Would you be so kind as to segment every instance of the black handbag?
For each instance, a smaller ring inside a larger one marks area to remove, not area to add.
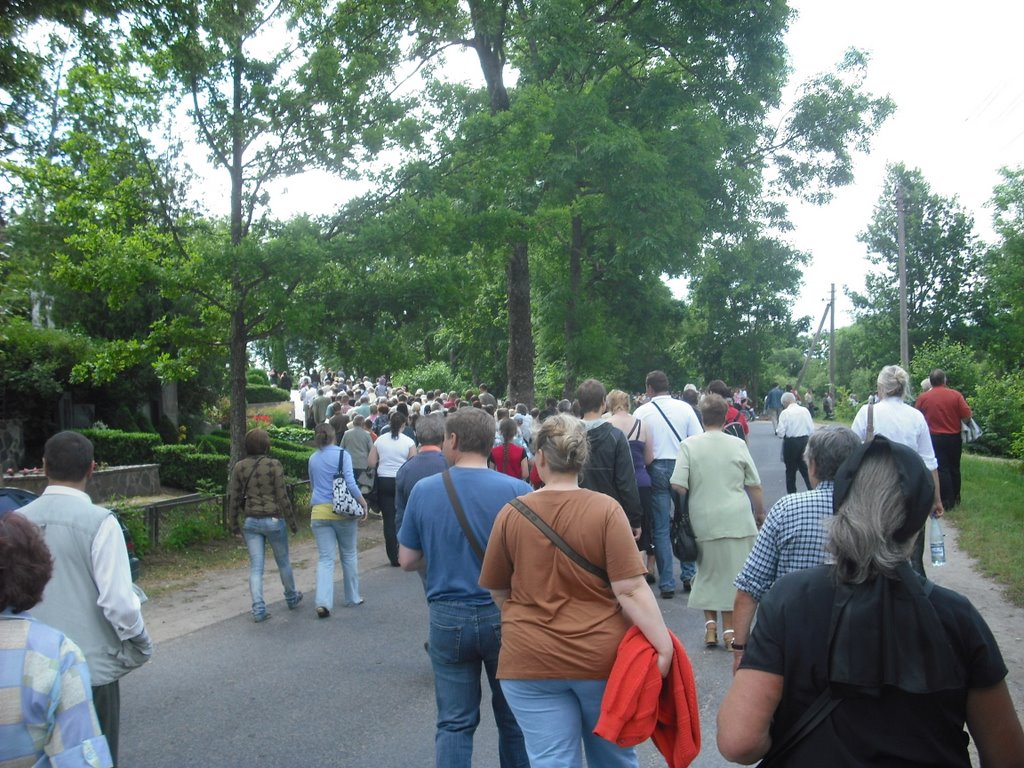
[[[689,494],[679,494],[673,491],[672,496],[675,507],[675,511],[670,526],[670,538],[673,552],[680,561],[696,561],[698,553],[697,542],[693,531],[688,512],[688,502]]]

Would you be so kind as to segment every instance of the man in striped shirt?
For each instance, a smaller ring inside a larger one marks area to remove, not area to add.
[[[850,428],[830,424],[818,430],[809,438],[806,449],[806,461],[813,490],[784,496],[772,506],[758,535],[753,548],[734,583],[737,589],[734,605],[734,670],[739,663],[757,605],[776,580],[787,573],[825,564],[827,556],[825,546],[827,535],[825,521],[833,515],[833,491],[835,474],[842,463],[862,442]]]

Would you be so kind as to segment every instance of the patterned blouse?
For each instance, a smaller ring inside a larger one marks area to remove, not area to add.
[[[229,485],[229,519],[232,530],[238,530],[238,519],[241,514],[247,517],[284,517],[293,528],[295,523],[295,517],[291,503],[287,496],[283,468],[278,460],[262,455],[251,455],[238,461],[233,468]]]

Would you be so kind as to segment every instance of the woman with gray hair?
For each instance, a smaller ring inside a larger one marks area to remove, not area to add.
[[[938,464],[934,451],[929,430],[923,414],[906,401],[911,395],[909,377],[904,369],[896,365],[891,365],[882,368],[877,378],[877,391],[878,401],[861,407],[850,428],[863,440],[868,441],[876,435],[882,435],[917,452],[927,469],[932,472],[934,481],[934,497],[933,516],[941,517],[943,512],[937,468]],[[924,537],[922,524],[922,532],[915,543],[911,564],[918,573],[925,575],[923,561]]]
[[[976,609],[961,595],[933,584],[912,571],[907,560],[914,538],[932,510],[933,477],[914,450],[880,435],[856,449],[837,472],[828,547],[836,563],[784,575],[764,598],[740,667],[719,709],[717,739],[721,755],[734,762],[751,763],[763,757],[773,766],[839,766],[892,765],[971,766],[965,723],[985,768],[1021,766],[1024,736],[1005,682],[1007,670],[993,635]]]

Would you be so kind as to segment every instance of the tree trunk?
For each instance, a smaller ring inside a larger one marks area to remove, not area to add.
[[[508,382],[508,397],[515,403],[522,402],[532,407],[534,400],[534,346],[532,336],[528,242],[517,237],[510,245],[506,262],[508,328],[507,376]],[[503,81],[504,55],[503,51],[507,4],[475,0],[468,0],[474,32],[473,46],[477,53],[488,90],[491,115],[509,110],[510,99]]]
[[[509,342],[507,356],[508,395],[513,404],[524,403],[532,409],[534,402],[534,348],[532,336],[531,305],[527,242],[514,243],[506,264]]]
[[[246,387],[247,347],[247,334],[242,310],[237,308],[232,314],[229,340],[230,416],[231,449],[230,460],[231,468],[240,459],[244,457],[244,440],[247,424],[245,391]]]
[[[565,341],[565,379],[563,397],[571,400],[578,384],[578,338],[579,332],[577,296],[580,290],[582,278],[582,260],[584,245],[583,225],[580,215],[573,215],[571,225],[572,230],[569,251],[569,265],[568,276],[569,282],[564,325]]]

